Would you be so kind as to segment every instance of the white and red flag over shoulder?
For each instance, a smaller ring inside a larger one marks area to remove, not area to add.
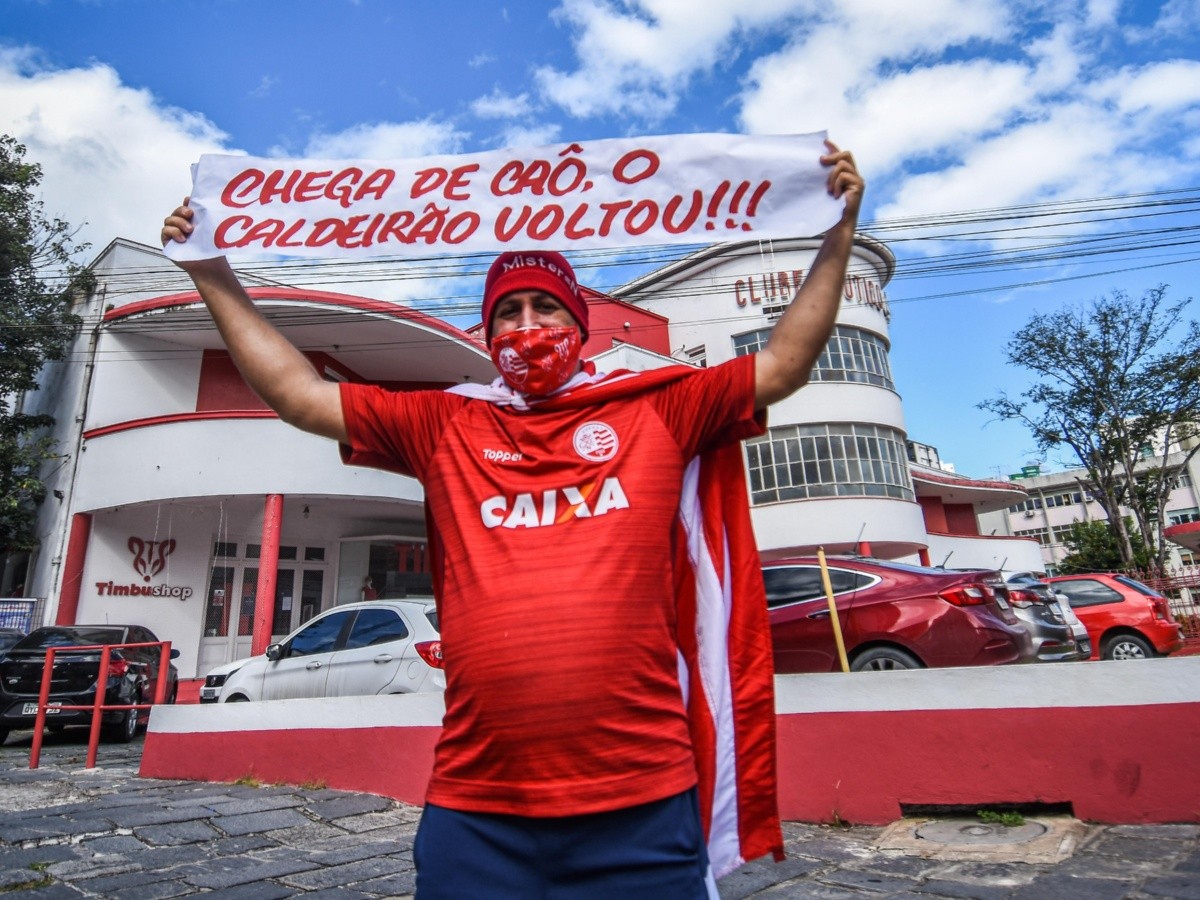
[[[838,221],[842,204],[826,192],[826,173],[818,160],[826,151],[823,133],[782,136],[703,134],[586,141],[555,146],[397,160],[293,160],[205,154],[193,168],[194,232],[186,243],[169,242],[165,252],[175,260],[230,256],[370,257],[494,251],[543,245],[558,250],[819,235]]]

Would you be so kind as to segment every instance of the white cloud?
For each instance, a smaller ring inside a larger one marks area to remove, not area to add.
[[[528,115],[532,111],[533,107],[528,94],[522,93],[514,96],[497,88],[490,94],[476,99],[471,105],[472,113],[481,118],[500,118],[513,119]]]
[[[535,80],[547,99],[579,117],[608,112],[628,112],[650,120],[670,112],[693,74],[719,64],[722,52],[735,53],[729,42],[740,31],[769,23],[807,8],[813,0],[708,0],[700,7],[690,0],[564,0],[554,16],[573,30],[579,67],[570,73],[543,66],[535,72]]]
[[[497,146],[518,148],[531,147],[540,147],[558,143],[561,137],[561,127],[555,124],[542,124],[544,125],[522,126],[518,125],[506,128],[494,142]]]
[[[263,75],[257,87],[250,92],[250,96],[259,99],[264,99],[270,95],[273,89],[279,82],[278,78],[268,75]]]
[[[319,133],[309,137],[303,154],[308,158],[387,159],[409,158],[460,152],[466,136],[449,123],[428,119],[407,123],[383,123],[361,124],[337,133]]]
[[[1154,26],[1155,32],[1169,36],[1193,33],[1200,24],[1200,0],[1170,0],[1162,6],[1159,17]]]
[[[1123,114],[1145,111],[1168,113],[1200,103],[1200,60],[1172,60],[1149,65],[1141,69],[1127,68],[1093,86],[1091,93],[1099,99],[1112,101]]]
[[[186,194],[190,185],[189,165],[206,152],[237,152],[227,145],[227,135],[203,116],[161,104],[149,92],[124,86],[116,72],[104,65],[70,69],[50,69],[41,64],[34,50],[0,47],[0,130],[15,137],[28,148],[27,160],[43,166],[41,193],[47,215],[59,217],[80,228],[80,238],[93,244],[93,255],[116,236],[152,243],[156,242],[162,219]]]

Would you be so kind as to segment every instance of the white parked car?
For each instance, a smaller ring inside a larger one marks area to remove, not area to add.
[[[431,599],[410,598],[402,600],[379,600],[339,605],[316,616],[281,641],[270,645],[264,655],[231,662],[215,668],[207,675],[199,696],[202,703],[405,693],[444,690],[445,682],[435,604]]]

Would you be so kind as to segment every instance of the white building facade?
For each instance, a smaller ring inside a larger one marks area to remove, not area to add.
[[[1088,477],[1085,469],[1071,469],[1043,474],[1038,466],[1029,466],[1010,478],[1028,492],[1028,497],[1004,509],[990,513],[981,519],[981,527],[995,529],[998,533],[1035,540],[1041,547],[1042,568],[1052,574],[1058,574],[1058,564],[1069,552],[1064,540],[1075,522],[1107,521],[1108,517],[1087,487]],[[1168,569],[1196,566],[1200,558],[1200,492],[1196,489],[1200,478],[1200,461],[1196,456],[1185,462],[1185,452],[1177,450],[1166,457],[1165,465],[1180,468],[1164,508]],[[1163,466],[1164,458],[1147,456],[1146,465]]]

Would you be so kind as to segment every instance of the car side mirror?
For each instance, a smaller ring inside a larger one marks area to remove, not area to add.
[[[169,655],[171,659],[176,659],[180,657],[181,653],[177,648],[172,648]]]
[[[271,661],[277,661],[284,657],[283,645],[279,643],[275,643],[268,646],[266,650],[266,656]]]

